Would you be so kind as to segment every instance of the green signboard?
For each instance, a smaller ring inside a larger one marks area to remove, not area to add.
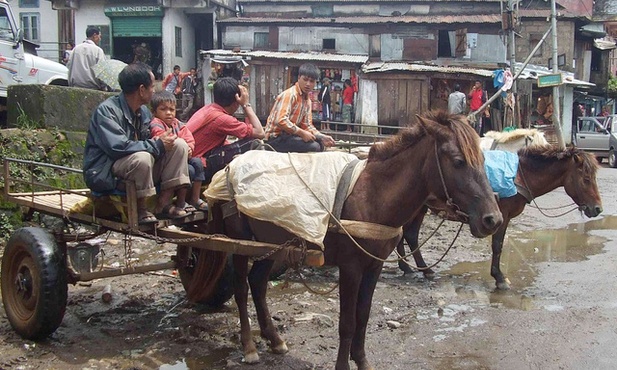
[[[562,78],[562,74],[560,73],[556,73],[558,74],[550,74],[539,76],[538,75],[537,83],[538,87],[545,87],[558,86],[562,84],[563,83]]]
[[[154,5],[137,5],[133,6],[113,6],[105,7],[104,10],[105,15],[112,17],[117,17],[126,16],[130,17],[139,16],[163,16],[164,12],[162,6]]]

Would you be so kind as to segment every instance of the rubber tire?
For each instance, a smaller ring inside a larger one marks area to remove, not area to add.
[[[617,168],[617,161],[616,154],[614,149],[610,149],[608,159],[609,166],[613,168]]]
[[[226,266],[217,283],[213,294],[206,299],[196,302],[196,303],[214,307],[221,307],[233,297],[234,293],[234,288],[233,284],[234,274],[232,255],[228,254],[226,261]],[[179,267],[178,272],[182,284],[186,292],[192,281],[194,269],[193,267]],[[195,264],[199,256],[200,250],[193,247],[191,259]],[[178,255],[181,255],[182,251],[178,250]],[[182,246],[178,246],[178,249],[187,247]]]
[[[62,322],[66,309],[68,293],[66,259],[53,237],[44,229],[36,227],[19,228],[11,235],[4,252],[0,273],[3,305],[10,323],[14,330],[24,339],[35,340],[44,339],[54,332]],[[26,289],[21,292],[16,283],[18,275],[22,277]]]

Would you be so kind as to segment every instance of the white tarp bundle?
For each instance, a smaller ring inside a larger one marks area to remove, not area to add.
[[[299,237],[323,247],[323,239],[328,229],[329,213],[333,208],[337,187],[345,166],[357,157],[351,154],[338,152],[308,153],[281,153],[266,151],[250,151],[233,159],[226,170],[218,171],[205,193],[207,198],[227,200],[235,198],[239,211],[256,219],[272,222]]]

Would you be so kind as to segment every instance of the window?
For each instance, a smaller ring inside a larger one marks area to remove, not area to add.
[[[269,49],[269,33],[267,32],[255,32],[254,35],[254,42],[253,49],[257,50],[264,49]]]
[[[23,31],[24,38],[36,42],[40,41],[40,22],[39,24],[40,17],[39,13],[21,13],[21,27]]]
[[[327,50],[335,50],[335,39],[323,39],[322,48],[322,49]]]
[[[181,27],[175,27],[175,56],[178,57],[182,57],[182,31]]]
[[[453,53],[453,49],[451,45],[450,38],[450,30],[438,30],[438,57],[450,58],[454,57]]]
[[[13,41],[14,39],[14,35],[5,8],[0,8],[0,39],[2,40]]]
[[[39,6],[39,0],[19,0],[19,7],[22,8],[38,8]]]
[[[111,55],[111,41],[110,26],[108,25],[87,25],[86,28],[92,26],[98,27],[100,30],[101,39],[98,46],[101,47],[106,55]]]

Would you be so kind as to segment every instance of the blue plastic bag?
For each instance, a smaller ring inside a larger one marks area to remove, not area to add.
[[[519,156],[515,153],[498,150],[490,150],[488,151],[484,151],[485,162],[484,163],[486,173],[490,184],[494,192],[498,194],[500,198],[505,198],[513,196],[517,194],[517,190],[514,182],[517,172],[519,161]]]

